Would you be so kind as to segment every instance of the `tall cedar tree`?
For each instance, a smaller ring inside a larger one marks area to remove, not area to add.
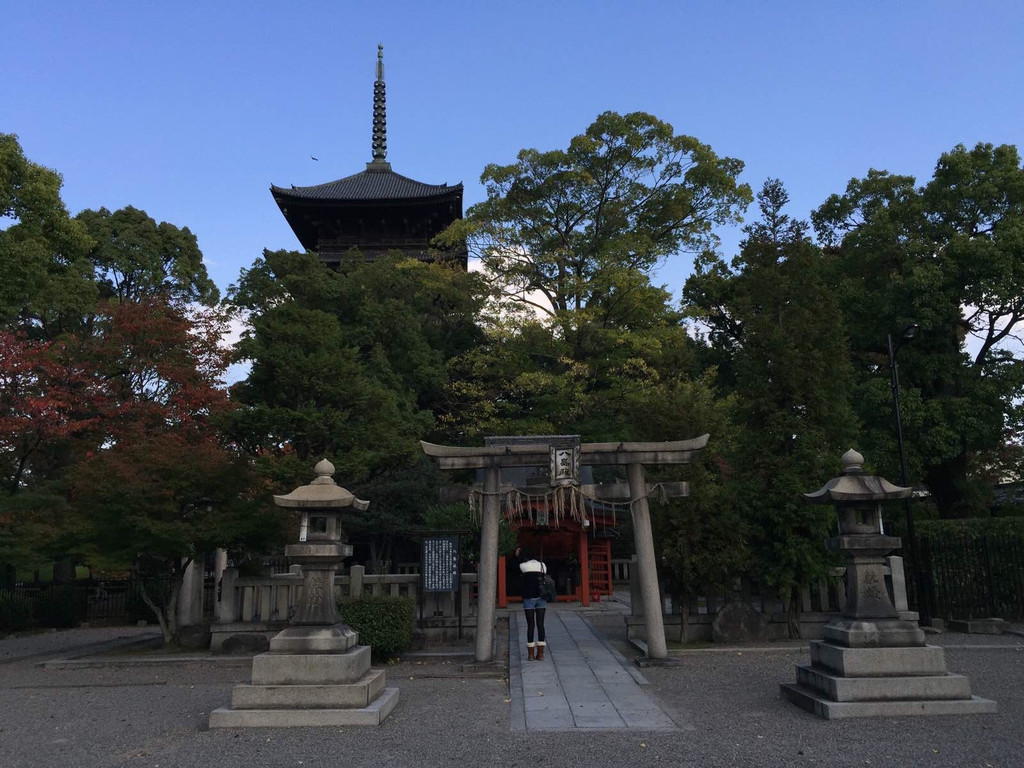
[[[851,370],[838,302],[823,277],[823,256],[807,237],[807,226],[782,213],[789,198],[780,182],[769,179],[757,196],[763,220],[746,228],[740,253],[728,268],[720,259],[705,259],[683,289],[691,315],[709,328],[712,342],[733,359],[738,435],[728,458],[736,502],[750,525],[750,544],[754,560],[753,574],[791,597],[791,632],[798,636],[798,588],[825,575],[829,563],[823,544],[833,522],[833,511],[804,504],[800,494],[813,490],[835,473],[837,460],[855,433],[855,421],[849,399]]]
[[[1021,441],[1024,364],[1020,333],[1024,323],[1024,172],[1016,147],[979,144],[971,151],[960,145],[940,158],[931,181],[918,188],[913,178],[872,170],[865,178],[852,180],[843,195],[833,195],[812,218],[835,263],[833,279],[841,298],[856,365],[856,404],[868,431],[868,452],[876,460],[888,459],[884,469],[891,477],[899,475],[887,376],[886,337],[915,322],[922,327],[916,339],[898,351],[905,438],[911,483],[925,482],[942,517],[964,517],[984,511],[989,500],[991,481],[982,470],[1010,446]]]

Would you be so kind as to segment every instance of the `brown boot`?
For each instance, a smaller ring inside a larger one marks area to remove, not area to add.
[[[536,655],[536,660],[541,662],[544,658],[545,645],[541,644],[537,646]]]
[[[533,646],[529,646],[528,644],[528,660],[532,660],[531,661],[535,659],[535,647]]]

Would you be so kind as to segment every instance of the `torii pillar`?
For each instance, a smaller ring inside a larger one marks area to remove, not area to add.
[[[667,648],[649,507],[647,496],[657,487],[646,484],[645,465],[681,465],[690,463],[694,453],[706,446],[709,434],[684,441],[639,443],[589,443],[580,445],[580,462],[585,466],[614,465],[627,467],[628,484],[582,485],[584,495],[599,500],[630,500],[645,620],[647,654],[650,659],[667,659]],[[524,436],[521,443],[470,448],[437,445],[421,441],[424,453],[437,462],[440,469],[485,469],[485,476],[481,526],[481,552],[478,588],[478,608],[475,656],[477,662],[492,662],[497,578],[497,551],[500,510],[501,471],[503,467],[546,466],[553,461],[552,446],[540,435],[534,443]],[[686,482],[659,483],[664,496],[676,497],[689,495]]]

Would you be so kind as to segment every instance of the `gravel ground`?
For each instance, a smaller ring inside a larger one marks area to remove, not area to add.
[[[158,668],[128,667],[44,670],[28,659],[0,666],[0,766],[4,768],[130,766],[226,768],[236,766],[492,766],[650,766],[1024,766],[1024,639],[1010,636],[995,638],[946,634],[930,640],[946,645],[949,670],[970,675],[975,694],[998,700],[999,714],[955,717],[822,721],[780,700],[777,684],[794,680],[794,665],[807,659],[806,651],[690,654],[676,667],[644,669],[652,693],[681,727],[677,732],[630,733],[600,732],[517,733],[510,730],[507,685],[503,680],[428,677],[430,669],[412,662],[388,666],[389,685],[399,685],[402,697],[393,715],[379,729],[207,730],[208,712],[228,702],[232,685],[249,679],[245,668],[200,664]]]

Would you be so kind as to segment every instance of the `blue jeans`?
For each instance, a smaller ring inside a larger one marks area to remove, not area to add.
[[[543,598],[538,597],[536,598],[523,598],[523,606],[524,610],[529,610],[545,608],[547,603]]]

